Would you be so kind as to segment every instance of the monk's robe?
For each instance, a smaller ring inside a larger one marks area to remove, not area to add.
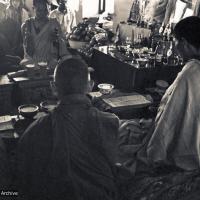
[[[178,75],[174,82],[168,89],[162,99],[158,112],[156,119],[155,128],[154,132],[148,144],[147,151],[147,155],[148,159],[152,162],[164,163],[176,166],[181,168],[185,170],[190,170],[199,169],[200,165],[200,91],[199,87],[200,79],[200,60],[192,59],[186,63],[182,70]]]
[[[18,159],[20,194],[24,194],[24,199],[51,199],[94,200],[116,200],[117,192],[115,181],[115,164],[117,161],[117,144],[118,118],[113,114],[101,112],[94,108],[87,97],[82,95],[70,95],[65,97],[51,114],[34,122],[27,130],[22,137],[19,144]]]
[[[0,136],[0,186],[1,190],[8,190],[11,182],[11,172],[9,166],[8,156],[6,150],[5,144],[4,144],[2,139]]]
[[[45,25],[40,31],[37,30],[34,24],[34,18],[31,18],[27,20],[23,26],[23,30],[22,30],[24,37],[24,59],[21,64],[34,63],[42,62],[46,62],[50,65],[60,57],[61,57],[70,53],[67,50],[66,46],[61,29],[60,25],[57,21],[56,19],[49,18],[48,22]],[[58,33],[58,45],[55,44],[55,41],[53,41],[52,34],[55,34],[56,30]],[[27,32],[30,36],[31,40],[26,40],[26,36]],[[33,49],[31,53],[29,48]],[[31,43],[32,44],[28,44],[26,43]]]

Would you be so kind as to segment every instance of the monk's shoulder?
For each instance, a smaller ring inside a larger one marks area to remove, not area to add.
[[[35,138],[41,138],[45,137],[50,134],[51,130],[51,119],[50,115],[45,115],[47,116],[41,117],[33,122],[25,131],[22,137],[22,139],[25,138],[30,138],[28,139]]]
[[[98,109],[94,108],[93,107],[90,111],[92,117],[95,118],[95,117],[99,119],[96,120],[98,121],[102,124],[106,125],[107,127],[107,125],[111,127],[113,127],[113,126],[117,128],[118,126],[119,128],[119,119],[115,114],[107,112],[99,111]]]
[[[180,72],[182,80],[183,79],[185,79],[190,78],[194,76],[199,76],[200,72],[200,61],[195,59],[192,59],[192,60],[185,64],[185,66],[184,66],[182,71]]]

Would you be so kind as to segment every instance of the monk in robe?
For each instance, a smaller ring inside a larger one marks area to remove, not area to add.
[[[168,0],[168,5],[167,3],[166,9],[165,16],[161,26],[160,33],[162,33],[165,29],[166,25],[168,27],[166,28],[171,28],[172,24],[175,23],[176,23],[182,19],[185,15],[196,16],[200,16],[199,13],[200,1],[198,0]],[[175,18],[179,16],[180,19],[177,19]],[[186,4],[185,5],[185,6],[182,5]]]
[[[33,0],[33,5],[35,10],[36,16],[27,20],[22,26],[22,31],[24,47],[24,60],[20,63],[25,65],[31,63],[37,64],[39,62],[47,62],[49,67],[55,67],[58,59],[63,56],[69,54],[66,48],[65,40],[64,40],[60,25],[56,20],[48,17],[47,0]]]
[[[73,27],[76,26],[75,13],[72,11],[70,9],[67,3],[64,2],[66,1],[60,1],[57,9],[52,10],[49,15],[49,17],[54,18],[56,18],[59,23],[60,23],[62,31],[64,33],[65,37],[66,35],[71,33]]]
[[[199,109],[200,93],[198,87],[198,83],[200,80],[200,40],[199,36],[200,32],[200,18],[193,16],[181,20],[175,27],[174,33],[176,40],[176,46],[177,50],[184,60],[185,64],[182,70],[169,88],[168,88],[161,101],[155,121],[153,130],[150,134],[150,139],[149,139],[146,151],[147,161],[154,162],[161,162],[179,167],[185,170],[194,170],[200,168],[199,143],[198,136],[199,138]],[[129,128],[129,122],[125,128]],[[136,130],[133,127],[133,132]],[[137,127],[137,132],[139,132]]]
[[[176,41],[176,47],[182,57],[183,57],[186,64],[178,75],[175,81],[168,89],[162,99],[156,119],[155,129],[151,139],[148,145],[147,154],[149,159],[155,162],[162,161],[168,163],[168,162],[185,170],[192,170],[200,168],[199,141],[200,125],[199,116],[199,111],[200,107],[199,103],[200,99],[200,94],[198,86],[200,79],[200,41],[199,37],[200,31],[200,19],[197,17],[188,17],[178,23],[174,30]]]
[[[156,23],[161,24],[163,21],[165,14],[166,7],[168,3],[168,0],[151,0],[146,2],[149,2],[147,3],[146,4],[144,16],[145,21],[149,22],[150,23]]]
[[[19,185],[20,193],[24,197],[21,199],[53,200],[57,199],[74,200],[113,200],[117,198],[115,163],[117,162],[117,146],[118,118],[113,114],[102,112],[93,107],[90,101],[86,95],[87,87],[88,69],[85,63],[81,59],[73,58],[69,58],[59,63],[55,71],[55,86],[60,102],[53,112],[46,116],[37,120],[28,128],[20,139],[18,153]]]
[[[199,171],[200,167],[200,119],[199,115],[200,107],[200,92],[199,88],[200,76],[200,18],[193,16],[184,19],[177,23],[174,30],[177,50],[184,59],[185,65],[171,86],[168,88],[161,101],[155,121],[150,127],[151,131],[144,130],[143,125],[132,121],[128,122],[122,129],[120,135],[127,136],[124,140],[128,140],[127,144],[123,143],[119,148],[127,154],[132,155],[132,171],[134,175],[133,181],[128,184],[131,188],[127,191],[131,197],[130,199],[150,199],[155,200],[159,199],[178,200],[191,200],[189,199],[199,200],[199,195],[200,175]],[[143,139],[137,140],[146,132],[147,136]],[[130,141],[130,134],[132,137],[132,141]]]

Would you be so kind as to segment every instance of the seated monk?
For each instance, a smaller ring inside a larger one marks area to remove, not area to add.
[[[117,191],[115,183],[115,168],[117,149],[118,118],[112,114],[102,112],[93,107],[90,101],[86,95],[87,87],[88,69],[85,63],[81,59],[73,58],[69,58],[59,63],[55,70],[55,86],[60,102],[54,111],[48,115],[35,121],[24,133],[19,142],[18,157],[19,193],[23,195],[22,199],[41,199],[56,200],[54,199],[77,200],[112,200],[116,199]]]
[[[155,129],[147,149],[147,154],[150,160],[154,162],[160,162],[160,161],[172,164],[186,170],[191,170],[198,169],[200,166],[198,136],[200,131],[199,122],[199,111],[200,107],[199,103],[200,99],[200,93],[198,87],[198,83],[200,80],[200,40],[199,36],[200,32],[200,19],[197,17],[188,17],[178,23],[175,27],[174,33],[176,41],[176,48],[186,63],[182,70],[178,75],[174,82],[168,89],[162,99],[156,119]]]
[[[69,54],[66,48],[66,46],[61,29],[60,24],[54,19],[48,17],[47,0],[33,0],[33,5],[35,10],[36,16],[27,20],[22,26],[22,31],[24,47],[24,59],[21,63],[25,65],[29,63],[48,62],[49,67],[55,67],[56,63],[57,63],[57,59],[65,55]]]
[[[175,27],[174,32],[176,48],[185,61],[184,67],[170,87],[167,90],[161,101],[156,118],[155,123],[152,127],[153,131],[147,133],[146,139],[140,140],[136,140],[138,135],[148,132],[138,123],[129,122],[121,129],[123,137],[128,133],[134,138],[132,142],[127,144],[124,141],[120,148],[126,150],[126,154],[132,151],[135,156],[132,160],[132,166],[134,166],[134,174],[136,178],[142,170],[149,174],[140,179],[134,178],[132,184],[131,195],[132,199],[139,199],[136,197],[140,196],[140,199],[164,199],[173,200],[192,199],[199,200],[200,171],[200,143],[199,139],[200,129],[200,92],[199,88],[200,76],[200,18],[193,16],[181,20]],[[152,173],[156,169],[158,173]],[[146,165],[146,169],[142,167]],[[145,185],[141,186],[142,182]]]

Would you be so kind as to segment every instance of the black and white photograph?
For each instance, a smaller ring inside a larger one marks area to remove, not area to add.
[[[200,200],[200,0],[0,0],[0,200]]]

